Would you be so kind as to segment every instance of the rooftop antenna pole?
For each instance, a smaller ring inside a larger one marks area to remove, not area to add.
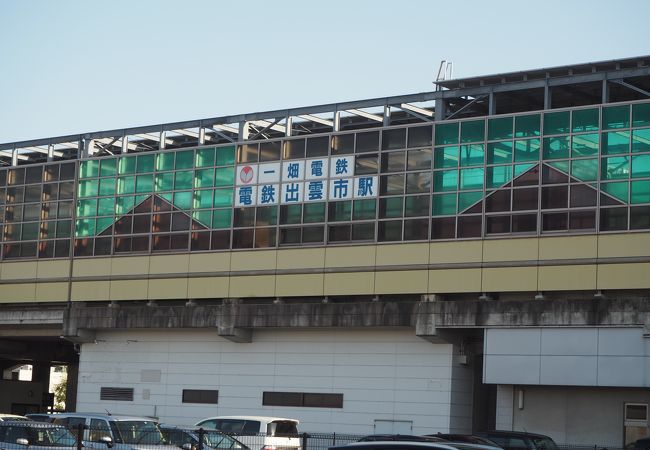
[[[453,70],[453,62],[445,60],[441,60],[435,82],[433,83],[436,84],[436,90],[442,90],[441,86],[437,85],[438,82],[447,80],[452,78]]]

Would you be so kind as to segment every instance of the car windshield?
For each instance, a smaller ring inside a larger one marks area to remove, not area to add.
[[[557,448],[553,440],[547,437],[533,437],[532,440],[535,446],[538,450],[557,450]]]
[[[226,449],[242,449],[247,448],[235,439],[222,433],[207,431],[204,436],[204,443],[209,446],[213,448]]]
[[[132,444],[160,444],[164,442],[163,435],[155,422],[151,421],[116,421],[115,425],[119,433],[123,443]]]
[[[29,439],[30,445],[37,446],[50,446],[73,447],[76,445],[76,441],[73,435],[64,427],[44,427],[42,428],[29,428]]]

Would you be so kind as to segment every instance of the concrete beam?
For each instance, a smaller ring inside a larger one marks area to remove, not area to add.
[[[74,344],[93,343],[96,341],[96,332],[93,330],[81,329],[77,329],[75,334],[71,334],[63,335],[62,337],[67,340],[74,343]]]
[[[230,341],[237,343],[252,343],[252,330],[248,329],[232,327],[228,327],[218,326],[218,335]]]

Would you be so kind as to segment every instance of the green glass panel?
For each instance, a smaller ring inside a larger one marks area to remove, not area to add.
[[[459,134],[459,125],[456,121],[456,123],[450,123],[436,124],[435,129],[435,145],[457,144],[459,139],[458,132]]]
[[[530,115],[516,116],[515,119],[515,138],[528,137],[540,136],[540,122],[541,114],[534,114]]]
[[[95,216],[97,208],[97,199],[81,199],[83,200],[78,200],[77,205],[77,209],[76,214],[78,217],[82,217]]]
[[[174,166],[174,152],[164,152],[166,153],[161,153],[157,155],[156,166],[156,170],[160,171],[173,170]]]
[[[632,105],[632,126],[635,127],[650,126],[650,103],[644,103],[642,104],[638,104]]]
[[[599,110],[596,108],[592,109],[588,109],[576,110],[572,112],[572,117],[573,123],[572,130],[573,132],[594,131],[599,129]]]
[[[338,202],[333,202],[329,203],[329,212],[328,221],[345,221],[350,220],[352,208],[352,201],[340,201]]]
[[[212,228],[212,220],[213,210],[202,210],[200,211],[194,211],[192,214],[192,218],[196,221],[208,228]]]
[[[620,106],[603,107],[603,129],[629,128],[629,121],[630,109],[629,105],[624,105]]]
[[[203,169],[195,171],[194,183],[194,187],[197,188],[214,187],[214,168],[209,169]]]
[[[77,219],[75,225],[75,237],[80,237],[95,236],[95,219]]]
[[[593,134],[572,135],[572,151],[571,153],[573,157],[598,155],[599,146],[599,133],[591,133]]]
[[[633,130],[632,133],[632,152],[650,152],[650,128],[645,129]]]
[[[166,173],[159,173],[155,175],[155,192],[173,190],[174,186],[174,172],[168,172]]]
[[[485,140],[485,120],[476,120],[474,121],[469,121],[461,122],[461,142],[463,143],[481,141]]]
[[[574,160],[571,163],[571,176],[581,181],[593,181],[597,180],[598,172],[598,160],[595,158],[588,159]]]
[[[631,203],[635,204],[644,203],[650,203],[650,180],[645,180],[641,181],[633,181],[631,184]]]
[[[452,146],[450,147],[436,147],[434,153],[434,168],[449,168],[458,166],[459,150],[459,146]]]
[[[355,200],[353,206],[353,220],[375,219],[376,215],[376,199],[368,199],[366,200]]]
[[[217,149],[216,156],[216,165],[219,166],[233,165],[235,160],[235,146],[229,146],[227,147],[222,147]]]
[[[460,165],[462,166],[483,165],[485,156],[484,144],[473,144],[469,145],[462,145],[460,148]]]
[[[235,167],[224,167],[222,168],[217,168],[215,178],[215,186],[218,187],[232,186],[234,184],[235,172]]]
[[[149,174],[145,175],[138,175],[136,178],[136,193],[149,193],[153,191],[153,174]]]
[[[147,155],[141,155],[137,156],[137,173],[145,173],[154,171],[155,163],[155,155],[151,154]]]
[[[482,191],[475,191],[471,192],[463,192],[459,193],[458,200],[458,211],[459,213],[474,205],[482,199],[483,195]]]
[[[512,176],[512,166],[507,165],[505,166],[492,166],[487,168],[487,173],[486,188],[497,188],[502,186],[510,181]]]
[[[195,167],[208,167],[214,165],[216,149],[214,148],[206,148],[202,149],[198,149],[196,152],[196,158]]]
[[[508,139],[513,137],[513,117],[505,117],[503,118],[488,119],[488,140]]]
[[[89,180],[83,180],[79,181],[78,188],[78,195],[80,198],[97,196],[98,192],[98,188],[99,180],[95,179]]]
[[[315,203],[304,203],[303,220],[305,223],[324,222],[325,220],[325,212],[326,202],[319,202]]]
[[[212,227],[216,229],[230,228],[232,219],[232,209],[218,209],[213,211],[213,218]]]
[[[429,210],[430,208],[429,201],[430,203],[429,196],[406,196],[404,203],[404,217],[422,216],[429,215]]]
[[[114,218],[112,217],[101,217],[96,220],[96,234],[99,234],[111,226],[114,222]]]
[[[559,137],[547,138],[543,138],[543,159],[554,159],[567,158],[569,157],[570,141],[570,136],[557,136]]]
[[[193,163],[194,153],[192,150],[182,151],[176,153],[176,160],[175,169],[184,169],[193,168]]]
[[[460,169],[460,190],[466,190],[479,189],[483,187],[484,181],[484,168],[476,168]]]
[[[131,194],[135,192],[135,176],[129,176],[127,177],[118,177],[117,184],[117,194]]]
[[[628,202],[628,196],[629,182],[615,182],[613,183],[601,183],[601,190],[606,193],[617,199],[626,203]]]
[[[529,139],[527,140],[521,140],[515,141],[515,162],[534,161],[538,161],[539,159],[540,139]]]
[[[458,170],[448,170],[446,171],[438,171],[434,172],[434,192],[453,191],[457,190],[458,182]]]
[[[555,134],[559,134],[566,133],[570,132],[570,111],[560,111],[562,112],[544,113],[544,135]]]
[[[284,212],[283,223],[286,224],[297,224],[301,223],[302,219],[302,205],[298,204],[292,204],[290,205],[284,205],[283,208]]]
[[[130,157],[124,157],[120,158],[119,163],[118,173],[121,175],[126,174],[131,174],[135,173],[136,169],[136,160],[137,162],[135,155]]]
[[[233,205],[234,193],[234,189],[218,189],[214,191],[214,207],[225,207]]]
[[[115,178],[103,178],[105,179],[100,179],[99,184],[99,195],[104,196],[113,196],[115,193],[115,186],[116,182]]]
[[[163,193],[159,196],[171,204],[173,204],[173,193]]]
[[[115,213],[118,215],[122,215],[127,213],[134,208],[134,202],[135,196],[122,196],[117,198],[115,205]]]
[[[38,221],[33,223],[24,223],[22,227],[21,240],[36,240],[38,237],[39,229],[39,225]]]
[[[632,170],[631,175],[633,178],[650,177],[650,154],[645,155],[636,155],[632,157]]]
[[[174,189],[178,190],[185,189],[191,189],[193,186],[193,175],[194,175],[193,171],[180,171],[175,173]]]
[[[69,238],[70,236],[71,221],[69,220],[63,220],[61,221],[57,221],[56,234],[56,238]]]
[[[79,175],[80,179],[95,177],[99,175],[99,160],[87,160],[85,161],[81,161],[79,167]]]
[[[211,208],[213,204],[213,190],[198,190],[194,192],[194,198],[193,207],[196,209]]]
[[[536,165],[534,164],[519,164],[514,166],[514,176],[515,178],[522,174],[530,169]]]
[[[109,158],[101,160],[100,176],[104,177],[108,176],[112,176],[116,175],[117,169],[117,158]]]
[[[433,195],[432,206],[432,216],[448,215],[452,215],[456,213],[456,193],[449,194],[443,194]]]
[[[135,198],[135,206],[137,206],[145,200],[149,198],[151,196],[149,195],[136,195]]]
[[[499,164],[508,163],[512,162],[513,150],[513,141],[504,141],[502,142],[498,142],[488,143],[487,152],[487,164]]]
[[[97,216],[104,216],[113,215],[115,206],[115,202],[114,198],[101,198],[98,202],[98,209]]]
[[[629,157],[625,156],[623,157],[620,156],[616,157],[601,158],[601,180],[626,179],[629,177],[630,168]]]
[[[383,199],[385,209],[382,216],[386,218],[401,217],[403,216],[403,197],[391,197]]]
[[[569,161],[551,161],[546,164],[566,174],[569,174]]]
[[[277,225],[278,208],[275,204],[274,206],[258,207],[256,211],[256,226],[264,226]]]
[[[187,191],[185,192],[174,192],[174,198],[173,203],[177,208],[185,210],[191,209],[193,196],[191,191]]]
[[[612,132],[602,133],[602,154],[611,154],[628,153],[630,148],[630,131],[618,131],[616,132]]]

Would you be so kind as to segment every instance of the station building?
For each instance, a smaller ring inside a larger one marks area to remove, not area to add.
[[[649,433],[650,341],[648,294],[650,286],[650,56],[437,82],[432,92],[0,144],[0,238],[0,361],[5,372],[18,364],[33,363],[37,374],[55,362],[69,365],[68,409],[156,416],[165,422],[188,426],[207,416],[242,414],[299,418],[303,431],[365,434],[385,432],[416,434],[477,431],[490,428],[535,431],[552,436],[559,443],[621,446]],[[47,385],[39,376],[28,386],[2,380],[0,407],[18,412],[43,408]]]

